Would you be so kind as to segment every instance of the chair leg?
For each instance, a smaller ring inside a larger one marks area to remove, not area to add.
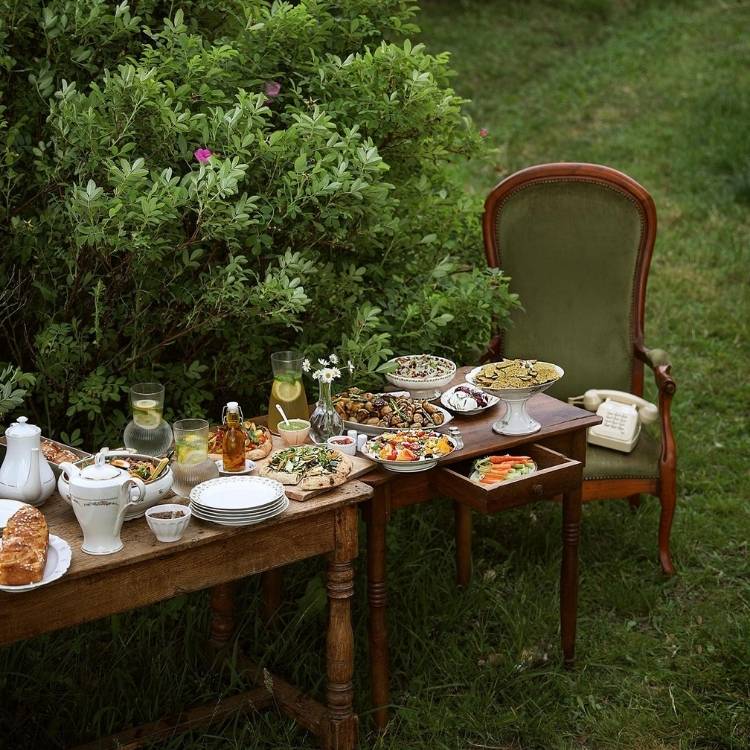
[[[454,502],[456,549],[456,567],[457,585],[466,588],[470,584],[472,563],[471,536],[472,527],[471,508],[455,500]]]
[[[632,511],[636,511],[640,507],[641,503],[641,494],[635,494],[627,497],[628,502],[630,507]]]
[[[666,482],[662,477],[660,495],[661,511],[659,529],[659,556],[662,569],[666,575],[673,575],[675,571],[672,561],[670,546],[670,537],[672,524],[676,506],[676,486],[674,477],[669,477]]]

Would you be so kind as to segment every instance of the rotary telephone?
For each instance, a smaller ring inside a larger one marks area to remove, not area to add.
[[[628,453],[632,451],[640,435],[641,425],[655,422],[659,415],[658,408],[653,404],[637,396],[622,391],[589,389],[581,396],[568,398],[569,403],[579,405],[590,411],[595,411],[598,416],[602,417],[602,424],[589,428],[587,439],[589,443]]]

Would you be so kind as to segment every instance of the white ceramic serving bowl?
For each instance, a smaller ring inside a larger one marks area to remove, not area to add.
[[[541,430],[541,424],[529,415],[526,406],[527,401],[533,396],[546,390],[564,376],[564,370],[560,367],[551,363],[539,362],[554,367],[558,375],[556,379],[540,384],[523,388],[489,389],[476,383],[476,378],[484,366],[476,367],[467,374],[466,379],[470,384],[480,389],[487,394],[498,398],[506,404],[505,414],[493,424],[492,428],[497,434],[514,436],[530,434]]]
[[[189,507],[185,505],[169,503],[171,504],[164,504],[156,505],[146,510],[145,515],[149,527],[156,537],[161,542],[175,542],[181,539],[189,523],[191,515],[191,511]],[[177,518],[158,518],[153,516],[159,513],[175,512],[180,511],[183,515]]]
[[[352,456],[356,454],[357,447],[356,440],[347,435],[339,435],[331,438],[326,442],[326,446],[331,449],[336,450],[342,453]]]
[[[453,450],[449,453],[439,458],[433,458],[416,461],[394,461],[382,459],[369,451],[369,442],[365,444],[362,454],[367,458],[383,466],[386,470],[398,473],[415,473],[428,470],[436,466],[439,461],[449,456],[458,449],[455,440],[451,437],[446,435],[447,440],[452,444]]]
[[[454,378],[456,371],[456,364],[450,360],[432,355],[409,355],[409,356],[394,358],[387,363],[394,362],[398,359],[412,359],[424,356],[430,356],[444,363],[450,369],[446,374],[432,377],[422,378],[416,378],[404,377],[391,373],[386,373],[387,380],[395,386],[409,391],[414,398],[414,393],[425,392],[436,392],[448,385]]]
[[[291,422],[295,422],[305,423],[305,427],[298,429],[285,429],[283,426],[287,421],[280,421],[277,426],[279,434],[288,446],[296,446],[304,444],[307,440],[310,432],[311,425],[308,420],[300,419],[292,419]]]
[[[440,399],[442,406],[454,413],[463,416],[473,416],[484,412],[498,404],[500,400],[499,398],[483,391],[479,387],[471,383],[461,383],[443,392]],[[487,406],[464,410],[458,408],[450,404],[449,401],[456,389],[467,385],[476,391],[482,391],[487,399],[488,403]]]
[[[126,522],[143,516],[147,509],[152,507],[172,494],[173,473],[171,467],[167,466],[165,470],[159,478],[145,484],[146,492],[144,499],[128,508],[125,517]],[[115,458],[153,460],[157,461],[160,459],[143,454],[130,453],[129,451],[110,451],[107,455]],[[65,501],[70,504],[70,493],[67,475],[62,471],[57,483],[58,491]],[[93,462],[93,457],[78,462],[74,465],[81,468]]]

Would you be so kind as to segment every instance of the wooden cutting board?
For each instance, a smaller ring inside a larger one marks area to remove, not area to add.
[[[289,485],[285,485],[285,491],[288,498],[295,501],[302,502],[319,495],[330,491],[335,488],[325,488],[313,490],[302,490],[295,486]],[[352,470],[349,475],[348,480],[354,479],[367,473],[376,466],[375,462],[358,455],[352,456],[348,456],[352,463]],[[278,436],[273,435],[273,449],[271,454],[266,458],[256,461],[256,468],[251,474],[258,475],[261,469],[269,463],[271,455],[278,450],[288,447],[284,441]]]

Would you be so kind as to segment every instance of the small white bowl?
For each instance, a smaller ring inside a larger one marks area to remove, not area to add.
[[[326,446],[331,449],[336,450],[342,453],[352,456],[356,454],[357,446],[356,440],[347,435],[339,435],[331,438],[326,442]]]
[[[175,542],[181,539],[190,521],[191,512],[189,507],[181,504],[161,504],[148,509],[145,514],[148,525],[158,540],[162,542]],[[180,511],[183,515],[177,518],[162,518],[154,517],[156,514],[173,512]]]

